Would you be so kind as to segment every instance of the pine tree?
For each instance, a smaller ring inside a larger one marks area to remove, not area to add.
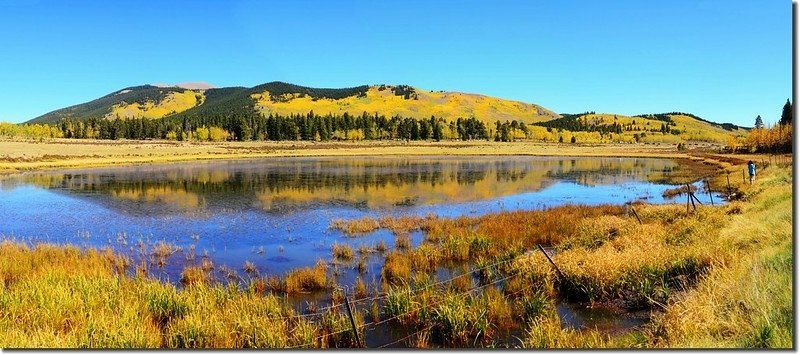
[[[793,116],[792,109],[792,105],[788,98],[783,108],[782,114],[779,122],[780,122],[781,125],[792,124]]]
[[[760,115],[758,115],[755,120],[755,128],[764,128],[764,124],[762,119]]]

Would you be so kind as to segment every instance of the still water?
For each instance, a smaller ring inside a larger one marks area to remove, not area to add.
[[[261,275],[280,274],[297,267],[311,265],[318,259],[330,260],[333,243],[349,243],[355,248],[362,244],[372,245],[382,238],[391,249],[395,239],[389,231],[378,231],[359,238],[349,238],[329,227],[332,220],[387,215],[475,216],[504,210],[537,209],[566,204],[619,204],[639,200],[651,203],[671,202],[661,196],[665,189],[677,187],[669,178],[686,168],[677,160],[644,158],[485,157],[389,157],[291,158],[204,162],[18,174],[0,178],[0,237],[25,241],[107,247],[134,257],[140,245],[152,246],[160,240],[182,248],[164,267],[151,269],[155,277],[176,282],[185,263],[187,250],[193,248],[198,256],[206,254],[216,263],[240,270],[246,260],[255,263]],[[379,260],[370,260],[367,274],[379,275]],[[413,234],[413,245],[420,243],[421,234]],[[705,202],[707,195],[697,194]]]

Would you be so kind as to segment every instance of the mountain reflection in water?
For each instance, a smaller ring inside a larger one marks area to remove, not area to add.
[[[348,238],[329,227],[332,220],[391,215],[437,215],[442,217],[475,216],[499,211],[546,208],[566,204],[619,204],[641,199],[651,203],[668,202],[661,195],[663,191],[685,181],[671,181],[675,176],[687,177],[687,165],[675,160],[644,158],[482,157],[359,157],[291,158],[201,162],[113,168],[103,168],[15,174],[0,178],[0,238],[94,247],[108,247],[127,255],[136,255],[138,245],[152,246],[162,241],[182,248],[165,267],[151,269],[156,276],[174,281],[179,279],[190,249],[211,258],[215,264],[241,268],[245,260],[253,262],[263,274],[280,274],[296,267],[312,265],[318,259],[330,260],[333,243],[347,243],[356,248],[362,244],[373,245],[383,240],[390,249],[394,244],[394,236],[384,229],[358,238]],[[381,258],[369,259],[369,269],[379,274]],[[422,234],[412,234],[414,246],[420,243]]]
[[[375,210],[391,209],[395,207],[463,203],[541,190],[557,182],[571,182],[582,186],[617,185],[635,181],[658,181],[680,166],[674,161],[665,159],[472,157],[375,158],[349,157],[345,158],[295,158],[216,162],[83,170],[71,172],[26,174],[2,183],[5,188],[19,184],[29,184],[97,202],[110,209],[133,215],[206,215],[223,212],[256,209],[267,212],[287,212],[329,205]]]

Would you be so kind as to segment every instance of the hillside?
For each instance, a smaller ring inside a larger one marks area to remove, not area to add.
[[[88,102],[56,110],[35,118],[25,123],[55,123],[64,118],[88,119],[93,118],[114,118],[118,113],[122,119],[139,114],[145,115],[149,118],[158,118],[170,113],[183,111],[189,107],[185,96],[194,97],[194,92],[178,87],[158,87],[150,85],[145,85],[125,88]],[[188,91],[191,95],[186,95]],[[195,102],[199,100],[194,98]]]
[[[69,118],[63,133],[65,137],[134,138],[196,139],[195,134],[206,138],[210,133],[195,131],[200,127],[219,127],[215,138],[240,140],[379,139],[484,139],[507,140],[528,139],[553,142],[613,142],[678,143],[690,141],[725,143],[747,134],[747,129],[735,125],[714,123],[691,114],[678,112],[630,116],[608,113],[559,114],[537,105],[482,95],[457,92],[427,91],[405,85],[365,85],[348,88],[313,88],[280,82],[271,82],[250,88],[242,87],[215,88],[208,83],[192,83],[169,86],[162,84],[129,87],[89,102],[54,111],[33,119],[27,123],[56,123]],[[469,122],[457,118],[477,118]],[[114,123],[116,117],[124,120]]]
[[[265,116],[272,113],[287,116],[293,114],[307,114],[310,110],[321,115],[341,115],[345,113],[355,116],[367,112],[371,114],[377,113],[389,117],[396,116],[426,119],[432,116],[449,120],[474,116],[486,123],[492,123],[498,120],[515,120],[531,123],[558,118],[557,114],[538,105],[474,94],[456,92],[426,91],[404,85],[396,86],[382,85],[335,89],[312,88],[279,82],[271,82],[251,88],[235,87],[188,90],[183,88],[147,85],[126,88],[89,102],[57,110],[35,118],[26,123],[56,123],[62,118],[86,119],[141,118],[160,118],[170,116],[197,117],[219,115],[243,115],[258,112]]]
[[[554,141],[558,140],[569,141],[572,136],[578,136],[577,141],[598,141],[627,142],[662,143],[677,143],[689,141],[717,142],[724,143],[731,137],[747,135],[747,129],[729,123],[721,124],[708,121],[691,114],[677,112],[657,114],[644,114],[633,116],[629,116],[610,113],[600,113],[589,112],[580,114],[563,114],[560,118],[549,121],[536,123],[531,129],[534,139]]]
[[[361,87],[363,91],[344,97],[318,97],[290,92],[277,93],[268,90],[250,95],[256,102],[255,108],[264,115],[272,113],[283,115],[313,111],[323,115],[328,114],[341,115],[346,112],[351,115],[360,115],[364,112],[371,114],[376,112],[388,117],[397,116],[421,119],[433,116],[448,119],[475,117],[486,123],[517,120],[528,124],[558,118],[557,114],[540,106],[516,101],[511,101],[483,95],[456,92],[426,91],[405,85],[397,86],[380,85],[380,86]]]

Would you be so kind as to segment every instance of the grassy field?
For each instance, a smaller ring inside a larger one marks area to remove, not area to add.
[[[213,265],[208,261],[185,269],[179,288],[150,279],[126,259],[103,251],[41,245],[32,248],[6,241],[0,248],[0,347],[354,347],[347,317],[340,311],[322,312],[317,321],[308,321],[289,306],[284,295],[324,290],[338,306],[344,294],[329,275],[340,267],[354,267],[366,253],[380,253],[385,259],[378,285],[367,286],[361,277],[348,293],[368,302],[356,311],[356,327],[390,321],[414,332],[401,346],[491,347],[511,329],[522,330],[522,347],[628,348],[633,347],[788,348],[793,346],[792,269],[792,173],[790,165],[775,165],[762,169],[754,185],[732,181],[738,199],[723,206],[701,206],[687,212],[686,205],[634,205],[641,224],[625,206],[564,206],[542,211],[521,211],[452,219],[404,217],[335,222],[334,226],[358,238],[358,234],[381,228],[391,230],[398,238],[392,251],[381,245],[359,247],[357,251],[345,245],[334,246],[331,262],[294,270],[282,276],[253,277],[234,283],[215,282],[207,276]],[[617,334],[592,329],[578,330],[562,327],[555,309],[557,300],[565,298],[586,307],[613,307],[621,312],[646,311],[652,320],[640,327]],[[460,276],[441,281],[434,271],[446,264],[462,269]],[[723,162],[728,171],[739,171],[743,157],[712,157]],[[425,241],[417,247],[410,246],[408,232],[422,229]],[[551,248],[557,272],[535,247],[537,243]],[[370,296],[383,301],[369,304]]]
[[[0,172],[12,172],[49,169],[142,164],[217,159],[231,159],[300,156],[419,155],[512,155],[662,157],[687,157],[685,153],[677,151],[674,145],[638,144],[565,144],[522,142],[507,143],[478,141],[466,142],[414,142],[392,141],[360,142],[224,142],[216,143],[157,141],[122,141],[54,139],[44,141],[0,140]]]

